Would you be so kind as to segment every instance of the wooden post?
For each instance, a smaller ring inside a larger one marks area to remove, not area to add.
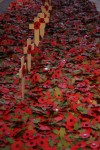
[[[25,48],[24,46],[24,54],[27,54],[27,49],[30,44],[31,46],[32,40],[31,42],[31,38],[28,38],[27,40],[27,44]]]
[[[41,9],[43,13],[50,13],[48,12],[52,10],[52,6],[48,4],[50,3],[47,2],[46,1],[44,6],[41,6]]]
[[[46,15],[43,13],[39,13],[38,15],[40,19],[39,18],[40,24],[40,35],[43,39],[44,36],[46,23],[50,22],[49,21],[49,18],[44,16]]]
[[[31,68],[31,63],[32,59],[31,58],[32,51],[34,50],[34,43],[30,45],[29,44],[27,51],[27,64],[28,72],[30,72]]]
[[[34,43],[37,47],[39,44],[39,35],[40,25],[39,18],[37,16],[34,20],[34,23],[33,24],[29,24],[29,29],[33,29],[34,31]]]
[[[21,67],[19,71],[19,76],[21,79],[21,85],[22,97],[24,100],[25,90],[25,81],[26,67],[26,63],[24,63],[24,55],[21,59]]]
[[[24,54],[27,54],[27,67],[29,73],[31,69],[31,55],[33,49],[34,49],[33,45],[35,44],[32,44],[31,38],[28,38],[27,40],[27,44],[25,48],[24,46]]]

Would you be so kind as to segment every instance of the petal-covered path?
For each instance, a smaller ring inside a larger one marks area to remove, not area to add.
[[[29,37],[33,37],[32,31],[28,30],[28,26],[33,20],[33,15],[32,13],[34,9],[34,16],[39,12],[41,4],[39,1],[34,3],[31,1],[23,6],[18,8],[15,4],[6,14],[1,16],[1,46],[0,76],[2,80],[0,82],[1,101],[0,102],[1,107],[0,114],[0,140],[1,149],[4,150],[44,150],[92,150],[90,149],[99,150],[100,148],[100,115],[99,117],[100,109],[100,25],[100,14],[97,12],[95,6],[87,0],[73,0],[67,1],[61,1],[61,8],[56,1],[53,4],[53,9],[51,13],[50,22],[47,26],[45,36],[41,41],[38,48],[35,47],[34,51],[32,54],[32,68],[31,73],[26,76],[26,90],[25,99],[21,100],[20,82],[17,74],[20,67],[20,61],[23,51],[22,47],[26,45],[26,39]],[[16,27],[16,31],[12,29]],[[19,13],[17,9],[21,10]]]

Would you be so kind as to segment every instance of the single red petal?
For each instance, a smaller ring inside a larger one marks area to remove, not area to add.
[[[51,130],[49,126],[48,128],[48,126],[39,124],[39,129],[41,130],[45,130],[43,131],[47,130]]]
[[[63,120],[63,116],[57,116],[59,117],[55,117],[54,120],[59,121]]]
[[[7,88],[2,88],[2,92],[6,94],[7,93],[9,93],[9,89]]]

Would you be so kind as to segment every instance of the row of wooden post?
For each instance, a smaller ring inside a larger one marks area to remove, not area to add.
[[[35,42],[32,42],[31,38],[28,38],[27,41],[26,45],[23,49],[23,53],[27,55],[27,62],[25,62],[25,57],[24,55],[21,59],[21,67],[19,71],[19,77],[21,80],[21,89],[22,97],[24,100],[25,90],[25,76],[27,71],[30,72],[31,68],[31,52],[34,51],[34,46],[37,46],[38,47],[40,41],[40,37],[42,38],[44,37],[46,24],[49,23],[50,13],[51,9],[52,11],[51,0],[46,0],[43,7],[42,5],[41,8],[41,13],[38,13],[37,17],[34,18],[34,22],[31,24],[29,24],[29,29],[33,30],[34,32],[34,37],[33,41]]]

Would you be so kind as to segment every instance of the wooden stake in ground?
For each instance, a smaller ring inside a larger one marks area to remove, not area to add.
[[[45,0],[46,3],[47,1],[50,6],[51,4],[51,0]]]
[[[39,18],[37,16],[34,20],[34,23],[33,24],[29,24],[29,29],[33,29],[34,31],[34,43],[37,47],[39,44],[39,35],[40,25]]]
[[[49,4],[51,5],[51,0],[49,0]]]
[[[34,43],[32,44],[31,38],[28,38],[27,41],[27,45],[28,46],[24,47],[24,54],[27,54],[27,67],[29,73],[31,69],[31,58],[32,50],[34,50]]]
[[[50,13],[47,11],[46,10],[43,5],[43,7],[42,7],[41,5],[41,9],[42,13],[44,13],[46,17],[49,17],[50,19]]]
[[[32,59],[31,58],[32,51],[34,50],[34,43],[30,45],[29,44],[27,51],[27,64],[28,72],[30,72],[31,68],[31,63]]]
[[[40,17],[40,19],[43,15],[43,18],[48,18],[49,20],[50,16],[50,13],[46,12],[47,13],[41,12],[43,13],[38,13],[38,17]],[[41,16],[41,14],[42,14],[42,15]]]
[[[19,76],[21,79],[21,85],[22,97],[24,100],[25,90],[25,81],[26,67],[26,63],[24,63],[24,55],[21,59],[21,67],[19,71]]]
[[[51,0],[42,0],[43,4],[46,2],[49,2],[47,3],[51,4]]]
[[[40,26],[40,35],[43,39],[44,36],[46,23],[49,23],[49,18],[44,16],[46,15],[43,13],[39,13],[38,15],[40,19],[39,18]]]
[[[24,54],[27,54],[27,50],[29,45],[31,45],[32,42],[30,37],[29,39],[28,37],[26,47],[24,47]]]
[[[44,6],[41,6],[41,8],[42,12],[46,13],[50,13],[48,12],[52,10],[52,6],[48,4],[50,3],[47,2],[46,1]]]

